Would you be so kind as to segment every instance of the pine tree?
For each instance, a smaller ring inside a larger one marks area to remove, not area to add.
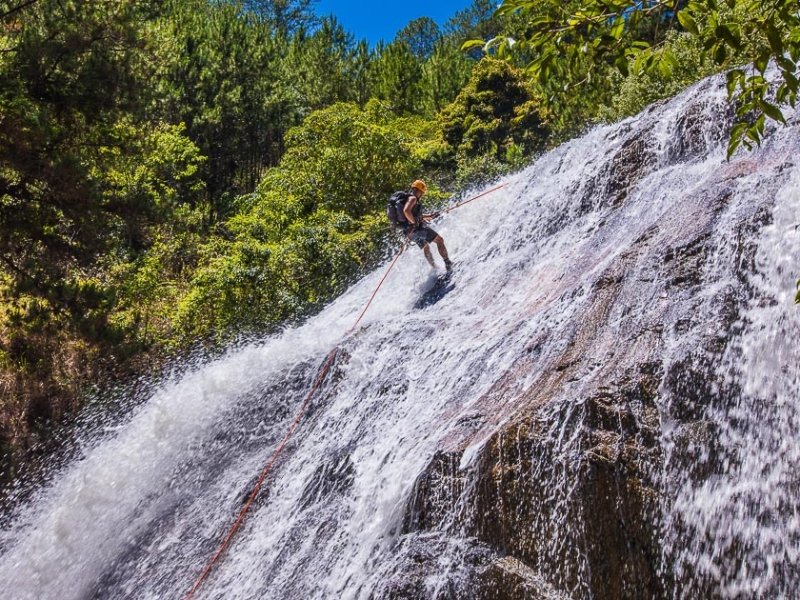
[[[424,103],[423,96],[422,78],[423,74],[421,61],[414,55],[407,43],[403,41],[395,41],[388,45],[378,47],[376,51],[378,57],[373,64],[374,82],[374,90],[376,97],[387,102],[396,114],[416,114],[420,112]]]

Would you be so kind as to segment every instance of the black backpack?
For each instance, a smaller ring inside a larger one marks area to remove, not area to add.
[[[407,224],[407,220],[403,212],[404,207],[407,200],[412,194],[406,191],[397,191],[390,196],[387,202],[387,216],[391,224],[395,226]]]

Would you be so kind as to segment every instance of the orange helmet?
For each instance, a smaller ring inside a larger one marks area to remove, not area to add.
[[[427,192],[427,186],[425,182],[419,179],[414,181],[411,185],[412,188],[415,188],[419,190],[424,193]]]

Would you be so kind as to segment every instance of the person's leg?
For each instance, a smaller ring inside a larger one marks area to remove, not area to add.
[[[422,248],[424,254],[426,259],[432,268],[435,268],[435,263],[430,249],[430,245],[426,243]]]
[[[438,234],[432,241],[437,245],[438,251],[440,255],[445,261],[449,261],[448,253],[444,243],[443,238]]]
[[[449,268],[450,264],[449,256],[442,237],[438,235],[433,239],[434,243],[436,243],[439,253],[443,259],[447,268]]]

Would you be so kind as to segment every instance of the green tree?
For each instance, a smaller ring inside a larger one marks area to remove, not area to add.
[[[450,40],[444,39],[437,42],[432,53],[422,66],[422,84],[423,112],[427,115],[434,115],[440,111],[447,105],[452,102],[468,81],[472,70],[477,61],[469,58]]]
[[[413,53],[407,42],[403,41],[395,41],[387,45],[379,45],[376,51],[377,57],[373,64],[374,82],[373,89],[376,97],[388,103],[397,115],[414,114],[421,112],[423,103],[423,93],[422,80],[423,74],[422,63]]]
[[[668,35],[666,43],[675,57],[677,64],[675,68],[667,73],[655,70],[630,71],[627,76],[617,75],[611,78],[612,83],[609,87],[615,90],[607,116],[608,120],[615,120],[636,114],[655,101],[675,95],[696,81],[717,72],[717,66],[704,53],[701,41],[695,36],[683,32],[671,31]]]
[[[226,223],[227,237],[211,241],[203,251],[205,256],[178,311],[177,320],[189,338],[228,336],[238,331],[263,331],[287,318],[297,317],[344,290],[354,277],[378,259],[387,229],[384,211],[386,197],[394,190],[405,187],[417,174],[422,159],[415,149],[426,142],[417,132],[433,132],[411,118],[397,119],[388,107],[372,100],[363,111],[356,104],[342,103],[314,112],[287,135],[287,151],[280,164],[267,173],[254,196],[243,198],[242,211]]]
[[[317,19],[312,8],[313,0],[240,0],[245,10],[252,12],[270,24],[280,37],[287,37],[299,29],[307,29],[316,25]]]
[[[370,51],[366,40],[360,40],[356,46],[351,60],[348,66],[348,78],[351,82],[352,100],[363,106],[367,103],[372,96],[372,80],[371,73],[373,57]]]
[[[428,59],[434,51],[436,45],[442,38],[438,25],[430,17],[421,17],[411,21],[402,29],[397,34],[394,41],[401,43],[406,43],[411,51],[418,59],[423,60]]]
[[[135,249],[142,244],[142,222],[152,218],[160,188],[182,178],[165,164],[158,168],[160,181],[142,179],[121,181],[115,176],[143,158],[154,130],[141,121],[149,87],[141,33],[141,21],[152,16],[156,4],[134,0],[100,3],[40,0],[17,12],[0,38],[3,47],[0,69],[0,261],[19,291],[39,297],[55,311],[66,311],[79,321],[106,299],[94,286],[80,285],[81,277],[95,270],[98,257],[122,241]]]
[[[149,252],[165,227],[180,231],[204,194],[198,174],[203,162],[196,146],[186,137],[183,126],[152,118],[149,111],[157,97],[149,35],[163,4],[140,0],[89,2],[66,0],[19,2],[10,13],[3,3],[0,33],[0,378],[11,401],[0,406],[0,480],[13,470],[7,459],[48,431],[47,426],[77,408],[88,389],[123,373],[137,347],[137,323],[116,318],[126,303],[127,288],[117,275],[122,265],[136,261]]]
[[[294,98],[280,82],[283,66],[284,43],[269,23],[231,3],[210,4],[205,0],[190,0],[179,5],[159,23],[154,51],[160,58],[158,100],[154,108],[155,115],[174,123],[186,122],[188,135],[208,158],[201,172],[209,197],[209,220],[226,216],[231,209],[230,202],[236,195],[252,191],[266,168],[275,164],[282,154],[284,132],[298,121],[299,115]]]
[[[281,84],[293,93],[294,100],[303,114],[338,102],[356,99],[350,72],[354,62],[355,48],[352,35],[347,33],[334,16],[322,18],[320,27],[310,34],[305,30],[299,30],[293,37],[289,46],[288,56],[283,65]]]
[[[441,132],[445,141],[456,155],[469,158],[490,153],[501,160],[510,152],[515,153],[514,146],[527,154],[542,148],[547,140],[547,113],[531,87],[524,79],[522,73],[504,61],[485,57],[474,69],[469,82],[459,94],[453,103],[444,109],[440,116]]]
[[[484,39],[490,39],[500,34],[502,30],[502,22],[496,14],[497,4],[496,0],[473,0],[472,4],[466,8],[455,13],[448,21],[445,27],[445,32],[448,37],[452,37],[456,42],[460,44],[468,40],[477,38]]]

